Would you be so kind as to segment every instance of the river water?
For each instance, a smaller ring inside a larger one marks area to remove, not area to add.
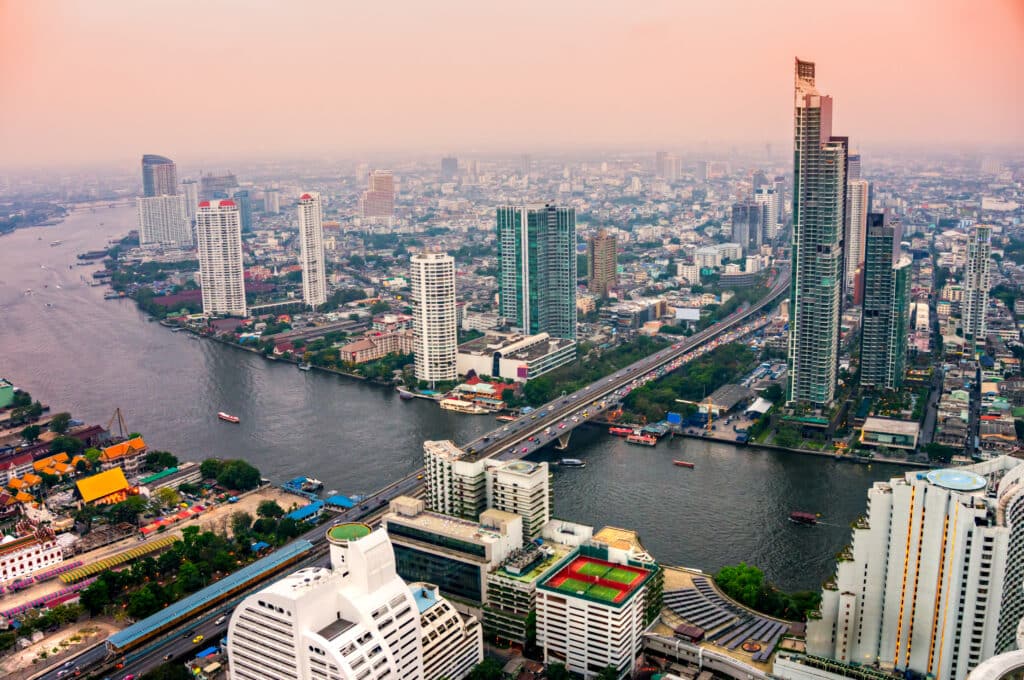
[[[119,406],[131,430],[142,432],[151,447],[169,450],[188,460],[213,456],[246,458],[274,482],[305,474],[322,479],[328,488],[349,494],[370,492],[421,466],[422,442],[427,439],[469,440],[496,425],[491,417],[458,415],[421,400],[402,402],[393,390],[319,372],[305,372],[211,341],[193,340],[147,321],[130,300],[103,301],[104,287],[90,287],[84,282],[97,267],[77,267],[75,254],[99,247],[135,227],[134,207],[75,213],[60,225],[19,230],[0,239],[0,374],[49,404],[85,420],[105,425]],[[692,440],[664,442],[654,449],[632,446],[595,428],[582,428],[573,434],[568,452],[542,452],[539,459],[554,460],[564,455],[586,459],[586,469],[554,469],[555,513],[560,517],[598,526],[611,525],[638,530],[646,547],[661,561],[708,570],[743,561],[760,566],[774,582],[785,589],[816,588],[833,569],[835,555],[850,538],[849,523],[863,511],[870,483],[901,473],[898,468],[880,465],[869,468],[829,460]],[[794,509],[821,512],[823,524],[813,527],[794,526],[786,517]],[[218,421],[218,410],[240,415],[239,426]],[[693,471],[672,466],[673,457],[695,462]]]

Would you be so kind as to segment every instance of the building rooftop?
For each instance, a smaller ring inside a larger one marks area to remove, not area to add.
[[[985,478],[973,472],[961,469],[948,468],[946,469],[933,470],[925,474],[926,479],[931,483],[937,486],[954,491],[965,491],[970,492],[982,490],[988,485]]]
[[[450,440],[424,441],[424,450],[431,455],[452,462],[461,460],[469,455]]]
[[[330,528],[327,533],[328,540],[336,541],[349,541],[358,539],[373,533],[371,528],[368,524],[352,522],[354,523],[348,523],[340,524]]]
[[[129,485],[121,467],[115,467],[104,472],[79,480],[75,483],[84,502],[89,503],[129,488]]]
[[[919,432],[919,426],[917,422],[886,418],[874,417],[867,417],[863,426],[863,429],[881,433],[910,436],[916,436]]]
[[[575,344],[573,340],[550,337],[546,332],[534,335],[526,336],[518,334],[490,334],[469,341],[460,345],[457,350],[461,353],[480,356],[485,355],[489,356],[499,351],[504,358],[524,360],[528,361],[543,357],[555,350]]]
[[[544,579],[539,585],[543,588],[605,604],[617,606],[627,601],[651,575],[651,571],[641,567],[615,564],[599,558],[577,553],[566,562],[563,562],[555,572]]]
[[[710,399],[714,406],[724,411],[728,411],[735,407],[739,402],[752,398],[756,394],[749,388],[735,384],[728,384],[721,387],[710,395]]]
[[[499,539],[500,535],[493,531],[489,531],[482,527],[480,523],[470,520],[458,518],[428,511],[424,511],[412,516],[392,512],[388,517],[388,521],[411,526],[436,534],[482,543],[488,543]],[[496,510],[489,510],[488,513],[501,513],[513,519],[519,516]]]
[[[420,614],[436,604],[438,600],[436,592],[422,585],[412,585],[410,590],[416,602]]]

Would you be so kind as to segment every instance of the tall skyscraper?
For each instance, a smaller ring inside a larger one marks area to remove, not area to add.
[[[394,204],[395,194],[393,173],[389,170],[373,170],[368,175],[368,189],[363,192],[360,202],[361,211],[363,218],[380,219],[392,219],[394,215]]]
[[[525,206],[505,206],[497,208],[500,314],[526,333],[533,334],[545,332],[554,337],[576,340],[576,249],[575,209],[571,208],[540,204]]]
[[[1021,587],[1024,550],[1024,468],[1020,460],[1004,456],[971,466],[925,472],[914,471],[887,481],[876,482],[868,492],[867,512],[852,524],[852,544],[839,553],[835,577],[824,585],[819,615],[807,617],[807,653],[862,667],[879,666],[883,671],[912,672],[917,676],[961,680],[983,660],[1014,647],[1014,633],[1024,613],[1024,591]],[[839,667],[832,676],[776,664],[773,675],[791,680],[842,676]]]
[[[483,657],[481,624],[472,616],[463,618],[431,583],[406,584],[396,573],[395,553],[386,533],[363,524],[340,524],[327,530],[331,567],[307,567],[246,597],[234,610],[228,629],[229,680],[264,680],[268,678],[294,678],[334,680],[436,680],[443,677],[462,680]]]
[[[794,182],[792,260],[792,280],[790,294],[790,326],[788,356],[789,373],[788,400],[825,408],[833,402],[837,380],[844,265],[844,247],[847,141],[832,135],[832,98],[819,93],[815,87],[815,63],[795,60]]]
[[[868,197],[868,182],[860,179],[849,181],[847,187],[848,203],[845,240],[846,248],[845,277],[847,294],[854,296],[853,288],[857,273],[864,266],[866,234],[867,230],[867,217],[869,212]]]
[[[197,182],[193,180],[184,180],[181,185],[182,193],[185,198],[185,205],[186,215],[190,223],[194,221],[195,215],[199,200],[199,186]]]
[[[964,338],[970,343],[984,344],[987,337],[986,312],[990,282],[991,244],[991,227],[984,225],[975,225],[969,234],[964,285],[964,297],[962,303],[962,322]],[[973,352],[973,346],[969,344],[967,348]]]
[[[149,197],[140,197],[136,199],[137,205],[140,245],[162,245],[188,247],[193,246],[193,238],[191,224],[186,212],[186,195],[161,195]]]
[[[208,173],[200,176],[200,189],[199,191],[201,200],[217,200],[229,198],[238,186],[237,177],[230,173],[222,175],[215,175]]]
[[[232,196],[239,208],[241,220],[242,230],[247,232],[252,230],[253,226],[253,214],[251,197],[249,189],[242,189],[234,192]]]
[[[764,186],[754,190],[754,200],[762,209],[762,243],[772,242],[778,235],[780,223],[779,218],[779,204],[783,199],[772,186]]]
[[[415,375],[417,379],[431,383],[446,381],[454,381],[457,377],[456,363],[457,345],[457,318],[454,258],[444,253],[419,253],[412,256],[410,273],[411,297],[413,312],[413,338],[415,361]]]
[[[204,314],[245,317],[246,307],[240,213],[234,201],[226,199],[199,202],[196,215],[196,234],[198,243],[202,296]]]
[[[755,201],[746,201],[732,205],[732,242],[739,244],[748,253],[756,252],[761,247],[763,230],[763,217],[764,211],[762,205]]]
[[[280,191],[277,189],[269,188],[264,191],[264,212],[271,214],[280,214]]]
[[[588,240],[588,290],[596,295],[606,298],[610,289],[615,287],[617,280],[617,241],[615,235],[602,228],[597,235],[591,236]]]
[[[165,195],[175,195],[177,191],[177,182],[176,165],[171,159],[153,154],[147,154],[142,157],[143,192],[145,197],[151,197]]]
[[[455,180],[458,176],[458,157],[443,157],[441,160],[441,179],[445,182],[450,182]]]
[[[851,181],[862,180],[861,167],[861,155],[858,153],[850,153],[848,161],[848,180]]]
[[[324,304],[327,299],[327,287],[322,224],[322,207],[320,194],[314,191],[301,194],[297,208],[300,243],[300,262],[302,269],[303,298],[306,305],[315,308]]]
[[[872,213],[867,218],[866,256],[863,273],[864,284],[860,362],[860,385],[880,389],[897,389],[903,384],[908,337],[910,256],[900,256],[900,230],[896,226],[886,225],[882,214]]]

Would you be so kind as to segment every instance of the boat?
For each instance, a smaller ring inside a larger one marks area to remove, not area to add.
[[[466,414],[472,414],[477,415],[489,413],[488,410],[474,403],[454,398],[445,398],[440,401],[440,408]]]
[[[324,485],[322,481],[314,478],[306,478],[301,484],[301,488],[303,491],[312,492],[320,491]]]
[[[59,246],[64,242],[61,240],[55,240],[50,243],[50,247],[55,247]]]
[[[312,367],[313,366],[309,363],[299,363],[297,366],[298,369],[302,371],[310,371]]]
[[[818,516],[813,513],[797,511],[792,511],[789,516],[789,520],[797,524],[808,525],[814,525],[818,523]]]
[[[633,429],[625,427],[614,427],[609,427],[609,433],[616,436],[627,436],[633,434]]]
[[[642,434],[632,434],[626,437],[626,442],[633,444],[647,446],[655,446],[659,440],[656,437]]]
[[[691,469],[695,467],[695,464],[691,462],[680,460],[673,460],[674,465],[681,467],[689,468]]]
[[[234,424],[240,423],[240,418],[236,416],[223,412],[218,412],[217,416],[220,419]]]
[[[582,468],[586,466],[585,462],[579,459],[571,458],[562,458],[558,464],[563,467]]]

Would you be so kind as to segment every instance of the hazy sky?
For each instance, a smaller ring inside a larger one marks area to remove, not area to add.
[[[851,135],[855,146],[973,144],[1024,145],[1024,0],[721,0],[541,1],[333,0],[329,2],[260,0],[0,0],[0,164],[11,166],[129,160],[147,151],[182,159],[387,151],[535,151],[589,147],[683,148],[697,144],[765,143],[787,146],[791,135],[793,57],[817,61],[819,88],[837,98],[838,133]]]

